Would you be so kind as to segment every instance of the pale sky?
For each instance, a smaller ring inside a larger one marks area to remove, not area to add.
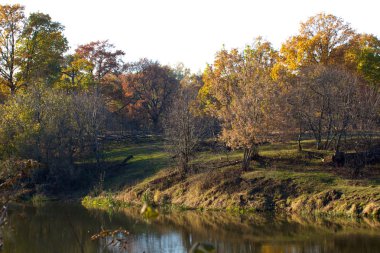
[[[26,7],[26,13],[39,11],[50,15],[54,21],[58,21],[65,26],[65,34],[69,41],[71,49],[75,49],[78,45],[98,40],[108,40],[118,48],[126,52],[125,61],[134,61],[144,57],[159,61],[163,64],[174,65],[181,62],[194,72],[202,71],[207,63],[212,63],[216,52],[221,49],[224,43],[226,48],[241,47],[252,42],[255,37],[261,36],[273,43],[275,48],[279,49],[282,42],[298,32],[300,22],[320,12],[330,13],[342,18],[359,32],[371,33],[380,36],[380,0],[268,0],[264,1],[248,0],[101,0],[10,0],[6,1],[0,0],[0,4],[9,4],[20,3]]]

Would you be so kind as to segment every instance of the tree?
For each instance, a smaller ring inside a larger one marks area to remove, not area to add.
[[[72,90],[85,90],[89,88],[93,83],[93,78],[92,74],[93,66],[89,61],[83,58],[76,54],[68,55],[65,57],[61,71],[62,75],[60,80],[57,84],[58,87],[67,90],[67,91]]]
[[[380,81],[380,40],[376,36],[369,34],[357,34],[354,38],[350,43],[349,48],[345,53],[345,61],[347,66],[357,72],[361,76],[369,83],[376,86]]]
[[[247,46],[243,52],[239,52],[236,48],[229,51],[223,49],[217,53],[214,64],[207,67],[204,73],[204,85],[200,91],[200,97],[203,102],[205,110],[219,119],[222,123],[222,131],[220,138],[224,141],[232,148],[244,148],[244,155],[242,165],[243,170],[249,169],[251,159],[255,151],[258,144],[271,138],[273,130],[275,126],[275,106],[274,99],[277,87],[269,77],[269,73],[273,64],[275,52],[268,42],[263,41],[259,38],[252,47]]]
[[[163,114],[169,105],[172,96],[178,87],[179,82],[175,77],[173,70],[167,66],[163,66],[157,62],[152,61],[145,59],[143,59],[138,62],[131,64],[128,71],[125,76],[125,94],[129,101],[134,113],[140,113],[148,119],[156,132],[159,128],[159,123]]]
[[[60,23],[52,21],[49,15],[41,13],[31,13],[27,20],[20,39],[21,46],[20,51],[21,56],[22,56],[20,73],[22,81],[27,84],[40,79],[50,86],[60,77],[60,67],[63,60],[63,55],[68,48],[68,43],[63,34],[64,27]]]
[[[0,117],[0,158],[30,159],[36,160],[46,168],[50,183],[61,185],[74,179],[77,174],[75,162],[87,155],[95,156],[97,168],[100,168],[101,156],[101,141],[100,137],[104,135],[106,112],[104,100],[96,91],[78,92],[69,93],[47,87],[43,84],[36,84],[17,93],[0,106],[0,114],[4,117]]]
[[[17,77],[17,73],[19,70],[21,58],[20,53],[20,37],[22,33],[23,29],[24,15],[24,7],[17,4],[15,5],[0,5],[0,75],[1,79],[0,81],[1,85],[6,86],[9,90],[11,94],[15,94],[16,90],[21,87],[21,81]]]
[[[164,130],[169,149],[176,159],[184,172],[187,173],[189,169],[188,165],[191,158],[195,153],[201,139],[204,136],[207,124],[202,117],[198,115],[194,112],[197,95],[199,89],[197,77],[186,73],[181,80],[180,87],[176,92],[171,106],[164,123]]]
[[[297,70],[302,66],[306,66],[316,64],[321,64],[325,65],[330,64],[344,64],[344,54],[348,47],[349,43],[354,37],[355,33],[348,23],[345,23],[343,19],[337,17],[330,14],[321,13],[309,18],[306,22],[302,23],[300,28],[299,35],[293,36],[288,39],[287,42],[282,45],[280,53],[281,55],[281,64],[286,66],[287,69],[291,71]]]
[[[107,112],[105,100],[103,96],[99,93],[97,89],[95,89],[89,92],[84,92],[77,94],[73,96],[73,108],[72,112],[74,121],[79,131],[79,137],[82,138],[81,141],[87,143],[91,148],[92,152],[95,156],[97,169],[100,173],[101,154],[102,150],[100,136],[104,134],[105,129],[106,117]],[[81,145],[83,150],[83,143],[82,145]]]
[[[95,82],[101,83],[103,78],[108,74],[119,74],[123,65],[121,57],[125,55],[124,51],[118,50],[112,50],[116,47],[106,40],[102,41],[91,42],[87,44],[79,46],[76,50],[76,54],[81,58],[85,59],[93,65],[93,74]]]
[[[342,137],[346,135],[348,130],[353,130],[355,125],[358,121],[360,116],[356,114],[361,106],[365,106],[363,98],[363,91],[369,88],[364,86],[355,74],[341,68],[330,66],[315,65],[301,69],[296,84],[292,84],[291,90],[288,101],[293,108],[293,116],[297,117],[298,122],[303,125],[303,129],[311,132],[315,139],[317,149],[327,149],[335,142],[334,148],[338,153],[340,149]]]
[[[50,85],[60,77],[60,67],[64,52],[68,49],[67,41],[63,34],[63,26],[57,22],[53,22],[49,15],[41,13],[33,13],[26,19],[24,15],[24,7],[17,5],[8,5],[0,6],[0,79],[0,83],[4,86],[8,88],[11,94],[15,94],[20,87],[25,87],[34,82],[42,81]]]

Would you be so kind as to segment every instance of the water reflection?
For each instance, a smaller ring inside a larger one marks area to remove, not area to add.
[[[9,209],[9,224],[3,231],[4,241],[3,253],[60,253],[127,252],[131,253],[154,252],[187,252],[195,242],[208,242],[214,244],[218,252],[223,253],[231,252],[236,253],[254,252],[269,253],[309,253],[342,252],[346,253],[357,252],[377,252],[380,247],[380,222],[369,219],[354,220],[342,219],[324,219],[312,217],[306,218],[295,216],[290,216],[275,217],[266,215],[244,216],[235,216],[221,212],[201,212],[191,211],[160,215],[157,219],[148,221],[143,219],[135,209],[128,209],[111,214],[103,211],[89,211],[77,204],[52,203],[37,208],[27,205],[12,205]],[[115,246],[110,244],[111,238],[91,242],[90,237],[101,230],[101,228],[110,229],[124,228],[130,231],[127,247],[124,251]]]

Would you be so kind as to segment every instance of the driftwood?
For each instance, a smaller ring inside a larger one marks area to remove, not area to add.
[[[114,169],[116,168],[125,166],[129,160],[131,160],[133,157],[133,155],[128,155],[121,163],[115,164],[111,166],[108,167],[108,169]]]

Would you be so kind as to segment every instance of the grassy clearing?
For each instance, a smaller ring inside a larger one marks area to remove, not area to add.
[[[142,142],[113,145],[105,155],[106,161],[112,163],[120,163],[129,155],[133,155],[133,159],[129,160],[126,166],[113,171],[109,171],[105,183],[106,189],[114,191],[112,199],[121,203],[141,204],[141,196],[148,188],[154,193],[159,193],[169,199],[171,205],[205,209],[250,210],[260,211],[283,210],[290,212],[296,212],[303,211],[317,213],[330,213],[355,216],[361,214],[376,216],[380,215],[380,182],[378,165],[371,167],[372,176],[352,179],[350,169],[336,168],[329,165],[328,157],[333,153],[329,151],[317,151],[312,149],[314,145],[312,141],[303,141],[303,152],[298,151],[296,142],[262,145],[258,151],[262,157],[262,161],[252,163],[252,171],[244,172],[240,170],[240,164],[228,165],[228,161],[236,161],[242,159],[242,152],[238,150],[227,153],[207,151],[202,152],[191,162],[192,166],[202,168],[195,173],[184,175],[174,168],[174,162],[164,148],[162,141],[155,140]],[[106,206],[110,204],[109,200],[103,200],[104,196],[97,199],[87,198],[83,205]]]
[[[127,166],[124,167],[115,171],[108,171],[107,174],[111,174],[106,178],[105,185],[106,190],[113,190],[142,181],[144,179],[155,174],[160,170],[169,166],[171,162],[169,154],[164,149],[163,143],[160,140],[148,143],[122,143],[108,147],[109,151],[105,152],[104,157],[106,163],[120,163],[129,155],[133,155],[133,159],[129,160]]]

